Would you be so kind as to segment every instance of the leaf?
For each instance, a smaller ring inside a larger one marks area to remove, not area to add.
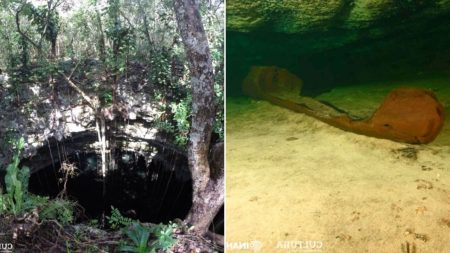
[[[6,196],[3,196],[0,191],[0,215],[1,215],[7,210],[6,203]]]
[[[21,212],[22,208],[23,201],[23,197],[22,184],[20,181],[16,180],[14,194],[14,200],[16,205],[15,207],[15,211],[14,213],[16,214],[20,212]]]
[[[7,173],[5,176],[5,178],[6,190],[8,194],[12,194],[13,193],[14,185],[14,180],[16,176],[15,173],[16,173],[14,169],[16,169],[15,168],[14,164],[9,164],[6,169]]]
[[[143,231],[141,231],[140,238],[140,243],[139,241],[140,248],[144,247],[146,248],[149,246],[147,245],[150,234],[150,231],[147,229],[143,229]]]
[[[23,166],[18,172],[18,178],[22,185],[23,189],[23,193],[26,195],[28,192],[28,187],[30,175],[30,171],[29,167],[25,166]]]
[[[139,239],[140,239],[138,235],[137,229],[133,227],[134,228],[126,230],[125,233],[133,242],[135,245],[139,245]]]
[[[121,245],[119,248],[120,251],[131,252],[138,252],[136,247],[135,247],[128,245]]]

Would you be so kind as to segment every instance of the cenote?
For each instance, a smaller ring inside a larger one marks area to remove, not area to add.
[[[156,142],[149,145],[150,149],[144,152],[121,148],[114,149],[111,153],[111,157],[105,179],[101,173],[101,156],[93,150],[83,148],[88,143],[92,143],[96,141],[95,133],[85,133],[78,137],[70,138],[63,141],[49,140],[46,145],[39,149],[36,156],[22,160],[21,164],[30,167],[32,172],[29,184],[29,192],[36,194],[53,198],[58,196],[64,188],[64,174],[61,169],[63,160],[65,164],[73,164],[76,168],[75,175],[69,177],[66,186],[66,194],[69,199],[76,201],[83,209],[78,218],[80,222],[95,219],[103,226],[108,227],[105,217],[110,215],[112,206],[118,209],[124,216],[144,222],[157,223],[167,223],[177,218],[182,219],[186,216],[192,205],[192,181],[185,154],[180,149]],[[214,231],[220,232],[223,221],[218,220],[219,214],[214,225]]]
[[[449,234],[450,130],[450,50],[449,1],[394,1],[372,0],[332,1],[247,1],[237,0],[227,2],[227,101],[226,105],[227,133],[226,143],[227,151],[227,240],[232,242],[247,241],[257,238],[261,245],[260,252],[294,252],[306,250],[301,244],[302,240],[319,240],[324,246],[317,251],[330,252],[450,252]],[[300,242],[295,246],[273,248],[276,242]],[[419,135],[410,134],[419,127],[422,119],[427,132]],[[430,110],[424,113],[425,101],[430,101]],[[406,126],[401,131],[395,131],[398,125]],[[425,120],[430,116],[436,117],[429,121]],[[397,101],[411,101],[404,104]]]

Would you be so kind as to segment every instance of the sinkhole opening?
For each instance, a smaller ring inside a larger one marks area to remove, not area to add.
[[[114,164],[113,169],[108,170],[105,178],[99,173],[101,165],[100,155],[93,152],[76,152],[66,157],[65,161],[74,164],[77,168],[76,175],[68,179],[66,187],[66,192],[69,199],[76,200],[83,208],[87,219],[100,219],[106,215],[110,215],[111,205],[119,209],[123,215],[143,222],[160,223],[166,223],[177,218],[182,219],[186,216],[192,205],[192,179],[187,164],[187,159],[179,155],[160,152],[152,155],[144,155],[133,152],[116,149],[113,158]],[[64,185],[62,181],[61,161],[55,161],[58,155],[54,155],[53,160],[48,166],[42,167],[37,170],[32,169],[29,185],[29,192],[45,196],[56,197],[63,189]]]

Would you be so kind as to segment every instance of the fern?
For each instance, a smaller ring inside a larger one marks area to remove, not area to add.
[[[169,223],[168,225],[160,224],[156,225],[150,229],[151,233],[157,238],[152,242],[151,247],[155,249],[161,249],[165,251],[170,249],[172,246],[176,241],[173,237],[173,231],[176,227],[177,225],[173,223]]]
[[[148,244],[148,242],[150,234],[150,229],[144,226],[137,222],[133,223],[132,227],[124,230],[124,232],[133,243],[133,245],[129,245],[125,244],[120,246],[120,251],[128,252],[145,253],[155,252],[155,250],[150,248]]]
[[[168,251],[173,245],[177,241],[173,236],[173,230],[178,226],[173,223],[169,223],[168,225],[160,224],[154,226],[150,228],[142,225],[138,222],[134,222],[131,227],[124,229],[123,233],[131,240],[132,244],[122,244],[119,249],[125,252],[146,253],[150,253],[159,252],[158,250]],[[149,244],[150,235],[152,235],[153,241]]]
[[[108,223],[112,229],[116,229],[130,225],[133,221],[131,218],[125,217],[122,215],[118,209],[111,206],[111,216],[107,216],[106,218],[108,221]]]
[[[70,201],[63,199],[56,199],[48,201],[44,206],[43,205],[41,212],[39,214],[40,219],[43,220],[48,220],[52,219],[57,221],[64,225],[67,225],[73,222],[73,212],[74,204]]]

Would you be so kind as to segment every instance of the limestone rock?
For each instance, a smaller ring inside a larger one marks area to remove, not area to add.
[[[405,1],[383,0],[356,0],[352,1],[342,0],[313,1],[309,0],[287,0],[283,1],[269,0],[261,0],[257,1],[245,0],[229,0],[227,3],[227,28],[231,31],[238,31],[245,32],[265,29],[264,30],[273,32],[294,33],[302,33],[314,30],[321,30],[323,31],[336,28],[357,28],[361,29],[388,19],[398,17],[407,18],[419,15],[437,15],[447,12],[450,8],[450,1],[445,0],[437,1]]]
[[[319,26],[323,24],[330,23],[334,17],[340,10],[345,5],[345,1],[339,0],[317,1],[309,1],[287,0],[283,1],[265,0],[260,1],[238,0],[227,1],[227,16],[228,20],[227,27],[232,30],[245,31],[255,30],[271,26],[274,31],[291,33]]]

